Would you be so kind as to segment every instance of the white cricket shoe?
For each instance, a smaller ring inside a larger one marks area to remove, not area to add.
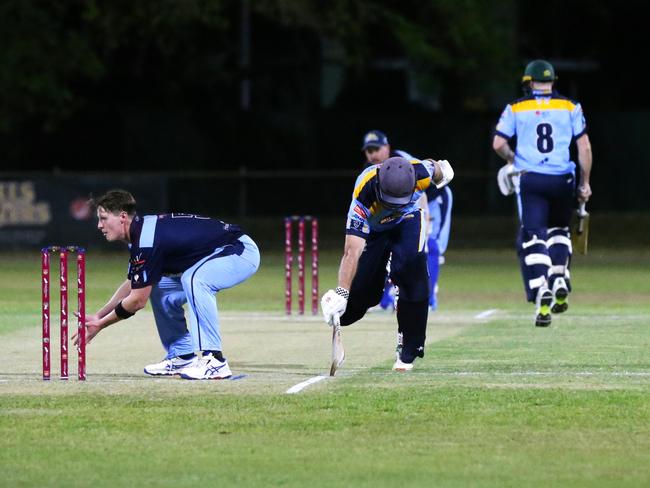
[[[225,379],[231,377],[232,373],[226,360],[222,362],[209,353],[198,360],[196,365],[186,368],[181,373],[181,378],[193,380],[214,379]]]
[[[398,357],[394,364],[392,368],[393,371],[403,372],[407,372],[412,370],[414,366],[413,363],[405,363]]]
[[[180,374],[181,370],[192,365],[197,362],[198,358],[195,356],[189,359],[184,359],[177,357],[166,359],[158,363],[151,364],[144,367],[144,373],[154,376],[170,376]]]

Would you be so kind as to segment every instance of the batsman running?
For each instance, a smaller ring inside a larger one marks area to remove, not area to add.
[[[145,366],[144,373],[154,376],[169,376],[178,374],[185,379],[224,379],[232,375],[228,362],[222,355],[222,342],[215,294],[221,290],[230,288],[246,280],[257,271],[261,259],[257,245],[237,226],[215,219],[192,214],[178,213],[140,216],[136,213],[136,201],[130,193],[122,190],[113,190],[94,200],[98,218],[98,227],[108,242],[121,241],[128,244],[130,252],[128,276],[109,301],[95,314],[86,316],[86,335],[88,343],[104,328],[132,316],[150,301],[161,341],[167,353],[163,361]],[[183,307],[186,303],[190,325],[188,329]]]
[[[517,249],[527,300],[536,304],[535,326],[546,327],[551,324],[551,313],[564,313],[568,308],[568,296],[571,290],[570,267],[572,251],[569,226],[575,197],[583,204],[591,197],[590,176],[592,165],[592,151],[582,108],[580,104],[559,94],[553,86],[556,79],[554,67],[546,60],[534,60],[526,66],[522,80],[525,96],[506,106],[497,124],[492,147],[507,164],[499,171],[498,180],[501,191],[506,195],[516,192],[521,225],[517,242]],[[576,142],[580,171],[578,184],[576,184],[576,165],[570,158],[570,144]],[[514,151],[508,142],[515,137],[517,142]]]
[[[380,302],[386,276],[386,263],[392,253],[390,278],[400,289],[397,309],[398,333],[397,357],[392,369],[396,371],[411,371],[416,357],[424,357],[429,294],[429,280],[425,247],[427,226],[417,202],[432,183],[440,190],[453,179],[454,173],[448,161],[421,160],[392,157],[380,164],[369,167],[357,177],[347,218],[345,243],[338,276],[338,286],[323,295],[321,305],[325,321],[337,331],[338,327],[350,325],[362,318],[369,308]],[[333,361],[331,375],[340,366],[344,356],[340,354],[338,363]]]

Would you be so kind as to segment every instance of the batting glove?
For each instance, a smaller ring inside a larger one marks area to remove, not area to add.
[[[435,186],[439,189],[451,182],[454,177],[454,171],[450,164],[447,160],[438,160],[436,162],[440,169],[442,176],[441,182],[436,183],[434,182]]]
[[[349,296],[349,291],[341,287],[338,287],[334,290],[330,290],[324,294],[321,300],[321,307],[325,321],[331,326],[340,326],[340,318],[346,310]]]
[[[505,196],[509,196],[515,192],[515,185],[513,179],[516,174],[513,164],[508,163],[503,166],[499,169],[497,176],[497,181],[499,188],[500,192]]]

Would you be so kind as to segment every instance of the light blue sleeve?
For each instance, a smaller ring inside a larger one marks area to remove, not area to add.
[[[415,159],[411,154],[405,151],[401,150],[396,150],[395,153],[399,156],[404,158],[408,160]]]
[[[501,135],[507,138],[510,138],[514,136],[516,131],[515,118],[512,109],[511,105],[507,105],[501,115],[496,127],[496,132]]]
[[[576,104],[576,105],[571,113],[571,120],[573,132],[573,136],[577,137],[583,134],[586,130],[586,120],[582,108],[580,104]]]

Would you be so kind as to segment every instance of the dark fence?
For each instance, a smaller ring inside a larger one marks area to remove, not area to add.
[[[53,174],[0,174],[0,249],[32,248],[49,244],[71,244],[109,248],[96,231],[96,218],[87,203],[89,196],[98,195],[109,189],[122,188],[131,191],[138,201],[140,214],[174,211],[199,213],[245,224],[257,231],[260,239],[274,245],[280,241],[282,216],[293,214],[320,216],[324,224],[322,237],[325,242],[330,238],[338,243],[343,234],[343,227],[357,171],[349,170],[309,171],[249,171],[243,170],[229,172],[161,173],[120,175],[115,173]],[[461,244],[488,245],[510,241],[514,226],[514,197],[504,197],[499,194],[495,179],[495,171],[483,171],[464,168],[462,163],[456,163],[456,177],[451,186],[454,193],[454,221],[472,222],[470,228],[477,230],[462,234],[468,229],[453,229]],[[602,168],[598,170],[604,177],[594,180],[594,197],[589,209],[596,214],[627,211],[629,215],[642,215],[650,209],[647,187],[647,168],[621,171],[617,168]],[[619,222],[643,222],[639,220],[621,218]],[[634,167],[631,161],[627,168]]]

